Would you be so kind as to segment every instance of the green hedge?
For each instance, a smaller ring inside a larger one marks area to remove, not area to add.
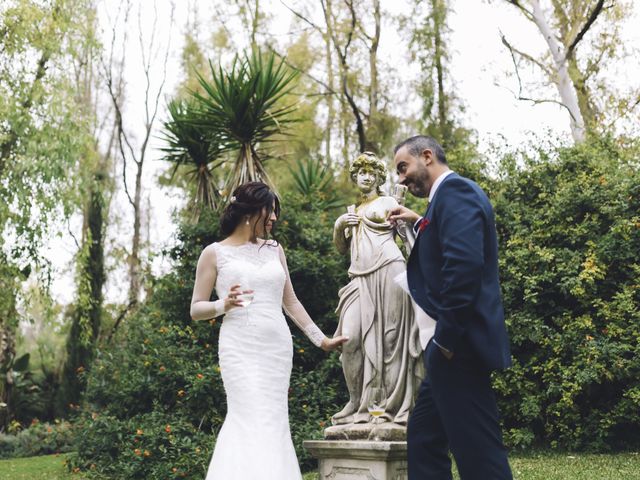
[[[494,196],[500,240],[500,265],[505,306],[515,362],[513,368],[496,377],[508,444],[525,447],[535,443],[574,449],[601,450],[638,447],[640,440],[640,185],[638,146],[619,144],[606,137],[577,147],[540,151],[530,156],[507,155],[503,160],[499,190]]]

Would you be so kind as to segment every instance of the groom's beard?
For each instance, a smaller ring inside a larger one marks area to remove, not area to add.
[[[407,177],[404,183],[408,188],[409,192],[413,195],[420,198],[425,198],[429,196],[430,186],[431,185],[429,172],[426,167],[419,165],[414,174],[409,177]]]

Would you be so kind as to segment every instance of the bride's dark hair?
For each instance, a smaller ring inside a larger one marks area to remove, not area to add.
[[[246,217],[251,217],[266,211],[267,214],[264,220],[264,231],[266,237],[267,231],[267,225],[273,211],[278,218],[280,214],[280,203],[277,196],[265,183],[259,182],[249,182],[239,186],[233,191],[231,199],[229,203],[223,211],[220,220],[220,224],[221,232],[226,236],[230,235]],[[256,223],[254,226],[253,236],[256,236]]]

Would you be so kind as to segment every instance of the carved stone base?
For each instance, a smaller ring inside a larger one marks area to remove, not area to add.
[[[368,423],[337,425],[329,427],[324,430],[324,438],[327,440],[364,440],[387,441],[406,441],[406,426],[388,422],[378,424]]]
[[[304,447],[319,461],[319,480],[407,480],[407,449],[406,442],[375,441],[310,440],[303,442]]]

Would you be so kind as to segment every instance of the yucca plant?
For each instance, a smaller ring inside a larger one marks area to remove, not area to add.
[[[289,167],[298,191],[302,195],[311,203],[313,203],[323,209],[327,209],[336,208],[342,206],[342,201],[338,199],[333,189],[334,176],[332,171],[318,159],[307,159],[304,163],[298,158],[296,171]]]
[[[214,209],[218,206],[220,195],[214,183],[213,169],[218,168],[223,162],[220,146],[216,132],[207,131],[200,119],[201,113],[198,109],[198,105],[194,101],[180,100],[172,100],[168,105],[169,120],[164,123],[163,135],[167,145],[161,149],[165,154],[163,159],[175,164],[171,177],[175,175],[180,166],[193,167],[186,173],[196,180],[195,217],[203,206]]]
[[[273,186],[269,179],[264,166],[267,155],[263,150],[258,151],[258,146],[274,140],[275,133],[286,134],[283,128],[286,124],[296,121],[292,114],[296,107],[295,103],[284,103],[282,99],[294,89],[294,81],[298,74],[287,67],[282,61],[277,62],[274,54],[263,56],[256,50],[249,55],[235,58],[231,68],[225,72],[221,66],[215,68],[210,61],[211,82],[198,73],[199,82],[203,93],[193,92],[192,96],[199,106],[198,127],[216,136],[220,153],[235,153],[236,160],[231,169],[230,177],[226,183],[228,196],[238,185],[250,181],[263,181]]]

